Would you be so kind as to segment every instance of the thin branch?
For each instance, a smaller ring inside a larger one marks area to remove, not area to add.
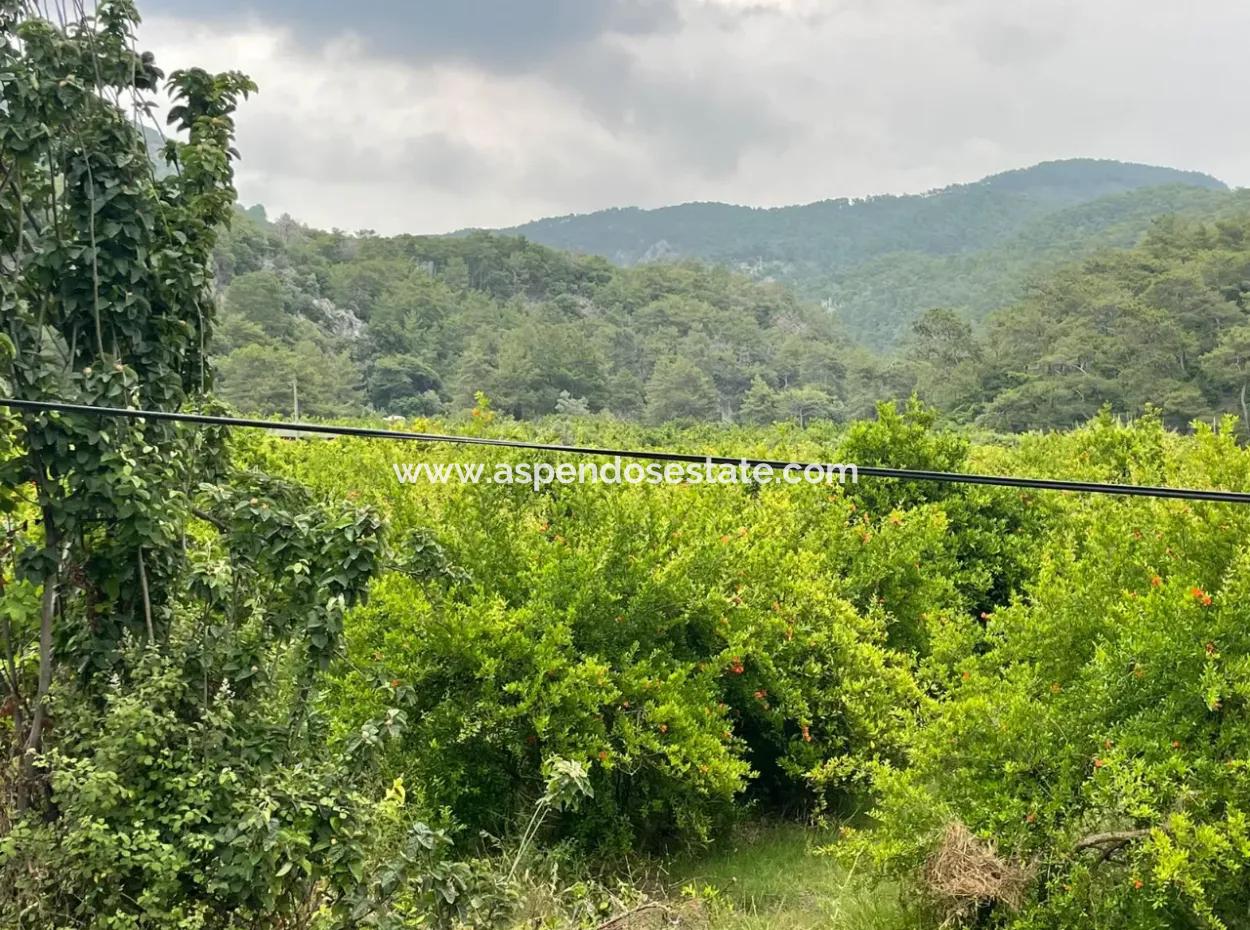
[[[1123,831],[1115,831],[1091,834],[1077,841],[1074,847],[1074,851],[1078,852],[1088,849],[1100,849],[1106,857],[1108,850],[1112,852],[1135,841],[1148,837],[1152,833],[1152,829],[1136,829]]]
[[[44,588],[41,601],[41,616],[39,650],[39,667],[37,689],[29,730],[22,748],[23,756],[22,763],[23,773],[31,779],[34,773],[34,757],[42,747],[42,735],[46,719],[47,699],[51,684],[53,660],[53,626],[57,603],[59,582],[64,554],[60,545],[59,534],[50,518],[50,514],[45,511],[45,543],[47,548],[56,553],[56,564],[44,579]],[[27,791],[23,789],[19,797],[19,809],[24,809],[28,801]]]
[[[198,508],[191,508],[191,513],[197,518],[214,526],[219,530],[224,533],[229,531],[227,524],[211,514]]]
[[[137,548],[137,560],[138,572],[147,633],[149,643],[155,643],[155,638],[149,589],[142,547]]]

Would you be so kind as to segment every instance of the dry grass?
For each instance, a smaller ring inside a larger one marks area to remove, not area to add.
[[[988,906],[1001,906],[1013,911],[1019,909],[1035,873],[1034,867],[1029,863],[1006,859],[999,854],[993,842],[977,837],[961,823],[956,821],[948,825],[941,840],[928,859],[922,878],[925,891],[932,898],[943,918],[943,926],[957,925],[976,915],[981,908]]]

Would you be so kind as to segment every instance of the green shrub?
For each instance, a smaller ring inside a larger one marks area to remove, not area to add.
[[[993,613],[982,636],[951,625],[937,651],[950,666],[951,691],[928,704],[909,747],[907,765],[878,769],[878,829],[862,835],[851,849],[866,849],[888,868],[916,880],[946,825],[963,822],[1004,856],[1032,866],[1036,876],[1027,901],[1017,914],[986,900],[984,908],[1010,927],[1243,927],[1249,898],[1244,878],[1250,856],[1247,700],[1250,696],[1250,636],[1243,606],[1250,591],[1250,512],[1232,505],[1087,497],[1071,502],[1065,519],[1046,544],[1042,570],[1021,601]],[[1102,420],[1073,435],[1046,441],[1094,467],[1112,468],[1127,477],[1162,468],[1157,422],[1124,428]],[[1250,456],[1236,447],[1228,424],[1218,433],[1204,427],[1166,462],[1166,479],[1177,483],[1245,488],[1250,474]]]

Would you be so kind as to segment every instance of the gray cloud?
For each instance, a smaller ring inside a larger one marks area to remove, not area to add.
[[[186,0],[147,0],[142,38],[166,68],[189,64],[246,70],[257,78],[262,93],[239,110],[242,196],[316,224],[420,232],[513,224],[538,216],[633,204],[648,206],[707,199],[762,205],[932,188],[1051,158],[1091,155],[1206,170],[1234,184],[1250,184],[1250,125],[1238,119],[1250,7],[1244,0],[1212,0],[1187,8],[1167,0],[1034,0],[1026,5],[980,0],[477,0],[409,4],[380,0],[352,4],[223,1],[212,8]]]
[[[335,0],[213,0],[155,0],[144,7],[150,12],[221,23],[237,22],[245,17],[290,30],[303,42],[317,45],[348,35],[360,38],[369,52],[409,62],[461,60],[494,70],[517,71],[539,65],[564,48],[595,42],[606,34],[636,35],[675,28],[680,24],[674,0],[433,0],[368,0],[352,3]]]

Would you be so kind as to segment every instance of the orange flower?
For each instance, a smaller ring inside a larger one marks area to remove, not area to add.
[[[1096,769],[1102,768],[1106,765],[1106,761],[1101,758],[1096,758],[1093,760],[1093,764]]]
[[[720,542],[723,544],[727,544],[730,540],[730,537],[727,535],[722,535],[720,538]]]
[[[1133,888],[1139,890],[1143,887],[1144,882],[1140,879],[1134,879],[1133,884]]]
[[[1162,581],[1161,577],[1157,575],[1153,575],[1151,578],[1151,585],[1154,587],[1158,587],[1162,585]]]
[[[668,725],[663,723],[659,725],[659,730],[661,734],[667,733],[668,729]]]

